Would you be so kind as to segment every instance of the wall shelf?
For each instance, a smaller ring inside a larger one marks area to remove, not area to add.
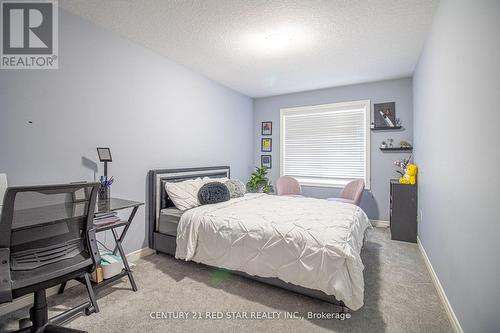
[[[382,151],[394,152],[401,151],[410,151],[410,153],[413,149],[413,147],[395,147],[381,148],[382,147],[378,148]]]
[[[402,129],[402,126],[397,126],[391,127],[388,126],[384,127],[375,127],[370,129],[373,131],[380,131],[395,130]]]

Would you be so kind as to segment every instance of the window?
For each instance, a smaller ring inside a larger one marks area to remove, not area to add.
[[[354,179],[364,179],[366,188],[370,189],[370,100],[293,108],[281,109],[280,170],[281,175],[293,176],[303,185],[334,187],[342,187],[348,182]]]

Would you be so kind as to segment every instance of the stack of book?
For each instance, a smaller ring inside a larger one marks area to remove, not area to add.
[[[114,223],[120,221],[120,219],[117,214],[116,212],[108,212],[106,213],[96,214],[93,222],[95,226],[100,226]]]

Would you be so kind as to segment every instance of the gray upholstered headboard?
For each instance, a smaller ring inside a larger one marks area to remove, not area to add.
[[[156,223],[159,217],[160,212],[162,209],[174,206],[165,189],[165,182],[177,182],[189,179],[201,178],[205,177],[220,178],[225,177],[230,178],[230,166],[217,166],[215,167],[185,168],[186,169],[168,169],[152,170],[148,172],[149,182],[148,206],[149,220],[149,241],[151,247],[153,233],[156,227]]]

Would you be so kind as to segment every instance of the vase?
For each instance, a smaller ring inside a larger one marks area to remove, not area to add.
[[[110,197],[110,188],[108,187],[99,187],[98,194],[98,199],[101,200],[108,200]]]

